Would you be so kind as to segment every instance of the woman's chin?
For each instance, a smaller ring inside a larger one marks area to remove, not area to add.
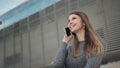
[[[76,29],[71,29],[72,34],[73,33],[76,33]]]
[[[77,31],[75,30],[71,30],[72,33],[77,33]]]
[[[73,33],[76,31],[72,30],[70,31]]]

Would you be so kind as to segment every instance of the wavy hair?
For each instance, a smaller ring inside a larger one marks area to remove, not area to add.
[[[82,23],[86,24],[85,25],[85,29],[84,27],[85,31],[85,44],[84,49],[86,56],[87,60],[92,54],[97,54],[98,55],[104,53],[104,49],[102,44],[98,37],[97,33],[95,31],[91,25],[87,15],[83,12],[75,11],[72,12],[68,14],[70,15],[73,14],[77,15],[82,19]],[[79,43],[77,42],[79,42],[77,37],[76,34],[72,34],[74,35],[74,41],[73,45],[72,52],[73,57],[76,57],[80,55],[80,52],[78,48],[79,48]]]

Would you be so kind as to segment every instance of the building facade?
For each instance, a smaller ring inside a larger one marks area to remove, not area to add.
[[[68,13],[72,11],[77,10],[85,12],[88,16],[90,20],[92,25],[95,30],[105,41],[105,54],[104,59],[102,62],[101,68],[119,68],[120,66],[120,54],[119,56],[120,50],[120,22],[119,24],[120,18],[120,7],[119,9],[120,4],[120,0],[60,0],[60,1],[48,7],[27,17],[23,19],[21,19],[8,27],[5,28],[0,30],[0,68],[45,68],[50,64],[53,59],[60,44],[64,34],[63,30],[67,25],[67,21]]]

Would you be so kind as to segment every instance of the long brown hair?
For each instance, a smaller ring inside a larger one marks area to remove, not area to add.
[[[94,54],[98,55],[103,53],[104,52],[103,49],[104,51],[103,46],[99,39],[97,34],[91,25],[89,20],[86,14],[82,12],[76,11],[73,12],[69,13],[69,15],[73,14],[77,15],[81,18],[83,23],[85,24],[85,29],[84,27],[85,31],[85,44],[84,49],[86,56],[87,60],[92,54]],[[79,48],[79,43],[77,42],[79,42],[77,37],[76,34],[72,34],[74,35],[74,41],[73,45],[72,52],[73,57],[76,57],[80,55],[80,52],[78,48]]]

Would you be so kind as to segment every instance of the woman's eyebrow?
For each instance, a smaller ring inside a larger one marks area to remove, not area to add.
[[[72,19],[75,18],[77,17],[72,17]]]

